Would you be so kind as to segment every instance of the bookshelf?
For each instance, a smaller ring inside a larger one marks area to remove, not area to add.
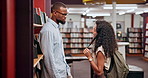
[[[144,57],[148,58],[148,23],[147,23],[145,28],[144,39],[145,37],[144,48],[145,46],[144,51]]]
[[[34,24],[33,23],[34,33],[35,34],[39,34],[40,31],[43,26],[44,25]]]
[[[60,31],[62,35],[64,47],[65,54],[82,54],[84,49],[88,46],[91,41],[93,37],[93,36],[92,32],[88,31],[88,29],[86,28],[60,28]],[[92,47],[91,45],[90,49]]]
[[[143,33],[142,28],[128,28],[127,31],[128,39],[129,41],[128,54],[143,54]]]
[[[43,59],[43,54],[38,54],[38,58],[35,58],[34,60],[33,67],[37,67],[35,66],[41,61],[39,60]]]

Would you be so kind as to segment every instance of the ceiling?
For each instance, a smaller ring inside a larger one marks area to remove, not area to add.
[[[70,14],[80,14],[84,15],[97,14],[95,15],[100,14],[98,15],[105,14],[111,14],[113,12],[112,5],[113,4],[106,4],[104,5],[67,5],[69,13]],[[143,13],[148,12],[148,5],[146,4],[116,4],[116,13],[122,15],[123,14],[130,13],[139,14]]]
[[[68,8],[69,14],[77,14],[91,16],[110,16],[113,11],[112,6],[114,6],[110,3],[112,3],[112,0],[104,0],[105,2],[106,3],[102,5],[90,4],[86,4],[86,6],[83,2],[83,0],[51,0],[51,2],[52,4],[56,2],[62,2],[66,4]],[[130,13],[139,14],[143,13],[148,12],[148,3],[147,5],[148,0],[133,0],[135,1],[131,0],[115,0],[116,2],[116,13],[120,15]]]
[[[75,4],[73,5],[78,4],[83,4],[83,1],[104,1],[108,4],[112,4],[112,1],[116,1],[118,5],[119,4],[137,4],[141,3],[139,4],[148,2],[148,0],[51,0],[51,2],[52,4],[56,2],[62,2],[66,4]]]

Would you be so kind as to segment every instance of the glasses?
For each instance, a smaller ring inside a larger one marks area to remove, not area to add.
[[[58,11],[54,11],[57,12],[64,16],[69,15],[66,13],[62,13]]]

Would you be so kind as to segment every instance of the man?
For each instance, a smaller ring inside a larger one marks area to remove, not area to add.
[[[67,63],[66,62],[64,52],[63,44],[61,35],[59,29],[59,23],[64,24],[65,24],[66,16],[68,12],[67,13],[67,9],[65,5],[66,4],[60,3],[62,2],[58,2],[54,4],[53,5],[51,8],[52,17],[47,19],[47,23],[45,24],[44,25],[40,32],[39,36],[39,40],[41,48],[42,51],[44,56],[43,61],[42,67],[43,65],[42,72],[42,78],[72,78],[70,71],[70,69]]]

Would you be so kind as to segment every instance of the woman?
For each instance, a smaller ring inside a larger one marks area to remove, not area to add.
[[[97,77],[98,78],[106,78],[105,75],[105,71],[108,71],[110,67],[111,62],[111,58],[113,55],[113,54],[117,48],[117,44],[115,38],[115,34],[113,29],[111,25],[109,25],[111,24],[105,21],[96,21],[96,25],[93,30],[94,38],[95,36],[94,40],[95,40],[94,46],[94,50],[96,57],[96,61],[94,61],[91,55],[91,53],[89,49],[87,47],[83,52],[88,59]]]

